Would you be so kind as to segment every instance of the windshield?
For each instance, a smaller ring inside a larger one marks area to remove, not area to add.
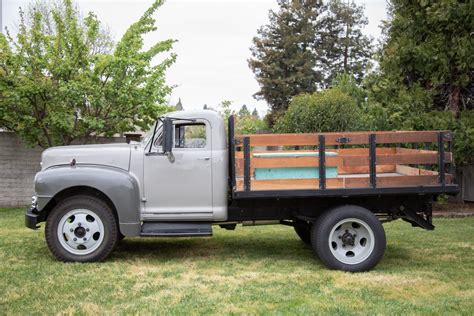
[[[162,137],[162,121],[160,120],[158,120],[158,125],[156,128],[156,133],[154,137],[154,147],[155,147],[159,144]],[[142,142],[144,144],[142,145],[147,145],[150,141],[153,136],[153,127],[154,129],[156,122],[152,127],[152,129],[148,132],[146,134]]]

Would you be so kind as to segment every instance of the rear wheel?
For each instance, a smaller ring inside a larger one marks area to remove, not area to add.
[[[355,272],[367,271],[376,266],[383,256],[386,244],[385,232],[381,223],[373,213],[366,209],[358,206],[347,205],[339,207],[326,211],[317,221],[312,229],[311,236],[312,246],[315,252],[326,266],[333,269]]]
[[[54,256],[63,261],[91,262],[104,260],[110,254],[118,240],[119,234],[117,227],[117,221],[111,209],[102,200],[89,196],[75,196],[64,200],[57,204],[48,217],[45,230],[45,234],[48,247]]]
[[[304,243],[309,244],[311,244],[311,232],[312,224],[302,220],[296,219],[294,222],[294,229],[296,233]]]

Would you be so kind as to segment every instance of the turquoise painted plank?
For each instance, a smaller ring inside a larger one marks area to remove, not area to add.
[[[319,178],[319,168],[315,167],[295,167],[293,168],[256,168],[254,176],[256,180],[275,179],[298,179]],[[326,167],[326,178],[335,178],[338,176],[337,167]]]

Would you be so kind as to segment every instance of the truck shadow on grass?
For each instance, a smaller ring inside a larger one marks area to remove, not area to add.
[[[231,237],[217,240],[210,238],[201,238],[197,239],[185,238],[174,239],[166,238],[141,239],[135,238],[127,239],[120,241],[112,255],[116,259],[132,256],[143,259],[171,259],[195,257],[201,257],[232,258],[240,257],[253,258],[267,258],[271,257],[285,259],[297,259],[306,260],[313,255],[311,248],[300,241],[292,239],[273,241]]]
[[[119,242],[116,248],[108,261],[119,262],[125,260],[140,260],[161,262],[179,259],[214,261],[258,261],[277,262],[286,261],[298,266],[316,264],[323,269],[323,265],[310,246],[305,244],[298,239],[288,238],[278,238],[278,240],[254,238],[225,237],[220,239],[204,238],[197,239],[185,238],[174,239],[168,238],[152,238],[148,239],[138,238],[127,238]],[[395,245],[389,245],[379,266],[399,267],[408,266],[411,258],[409,252],[402,247]]]

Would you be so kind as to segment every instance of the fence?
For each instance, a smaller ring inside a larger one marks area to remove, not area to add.
[[[18,137],[15,133],[11,132],[0,131],[0,207],[14,206],[15,207],[22,207],[31,203],[31,197],[34,193],[33,184],[35,173],[40,170],[40,162],[43,149],[39,147],[32,148],[25,145]],[[124,137],[117,137],[109,138],[101,137],[93,141],[96,143],[119,143],[127,141]]]

